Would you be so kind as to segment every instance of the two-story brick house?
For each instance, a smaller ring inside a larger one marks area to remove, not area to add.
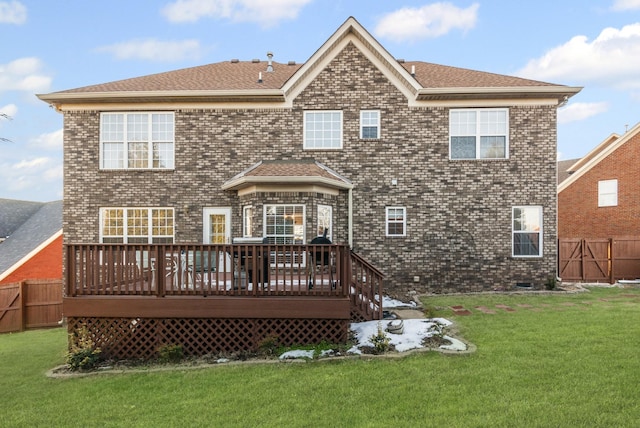
[[[556,108],[577,92],[577,88],[427,63],[396,60],[353,18],[349,18],[305,64],[235,60],[38,96],[64,114],[64,226],[66,242],[187,242],[222,243],[238,237],[267,237],[274,242],[308,242],[326,227],[331,241],[346,243],[386,274],[386,288],[391,291],[456,291],[510,288],[518,282],[541,286],[556,270]]]

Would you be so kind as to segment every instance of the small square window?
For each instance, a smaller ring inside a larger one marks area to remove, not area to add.
[[[362,110],[360,114],[360,139],[376,139],[380,138],[380,112],[377,110]]]
[[[618,204],[618,182],[616,178],[612,180],[603,180],[598,182],[598,207],[617,206]]]

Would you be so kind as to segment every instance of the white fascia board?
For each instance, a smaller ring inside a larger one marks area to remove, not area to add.
[[[28,261],[37,254],[62,235],[63,231],[61,228],[59,231],[54,234],[18,261],[11,266],[6,270],[0,274],[0,281],[4,280],[7,277]]]
[[[633,137],[640,132],[640,122],[621,137],[616,140],[608,147],[604,149],[599,153],[583,165],[559,185],[557,189],[558,194],[576,181],[613,152]],[[587,153],[586,157],[590,155]]]

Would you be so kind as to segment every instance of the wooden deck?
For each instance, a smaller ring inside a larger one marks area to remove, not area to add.
[[[105,354],[120,358],[151,358],[160,344],[181,343],[187,355],[255,349],[266,336],[277,336],[280,344],[315,343],[319,341],[344,342],[348,337],[348,324],[352,321],[362,321],[382,318],[382,274],[344,245],[280,245],[260,244],[244,245],[159,244],[149,245],[80,244],[66,246],[65,292],[63,312],[69,323],[70,333],[86,325]]]

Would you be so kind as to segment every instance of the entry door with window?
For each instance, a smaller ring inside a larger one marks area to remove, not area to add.
[[[204,244],[226,244],[231,243],[231,208],[204,208],[203,213],[203,228],[203,240]]]

